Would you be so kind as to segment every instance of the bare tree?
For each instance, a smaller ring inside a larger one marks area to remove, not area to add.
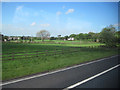
[[[58,35],[58,39],[60,40],[61,35]]]
[[[50,37],[50,33],[49,32],[45,30],[40,30],[42,31],[37,32],[36,36],[41,38],[42,41],[46,40],[44,39],[49,39]]]

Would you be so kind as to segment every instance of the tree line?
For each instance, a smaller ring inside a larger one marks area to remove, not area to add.
[[[103,28],[101,32],[97,33],[92,32],[86,33],[73,34],[64,36],[59,35],[56,37],[50,37],[50,33],[46,30],[42,30],[36,33],[36,37],[25,36],[10,36],[13,38],[10,40],[15,40],[19,37],[19,40],[30,40],[28,41],[40,40],[44,41],[45,39],[54,40],[68,40],[68,38],[74,38],[74,40],[86,40],[95,42],[99,42],[104,43],[108,46],[115,46],[120,43],[120,31],[117,31],[115,27],[112,25],[110,25],[108,26],[104,28]],[[3,41],[5,40],[3,39],[9,40],[9,36],[5,36],[1,34],[0,35],[1,36]]]
[[[71,37],[72,38],[74,38],[76,40],[87,40],[95,42],[99,42],[104,43],[107,45],[105,46],[114,47],[118,44],[120,43],[120,31],[117,31],[115,27],[112,25],[110,25],[102,29],[102,31],[98,33],[91,32],[87,33],[83,34],[85,33],[73,34],[72,34],[68,36],[61,37],[61,35],[58,35],[58,37],[50,37],[50,40],[59,40],[57,39],[62,40],[66,40]],[[37,33],[37,36],[41,38],[42,40],[43,42],[45,38],[49,38],[50,34],[49,32],[45,30],[41,30],[41,31]]]

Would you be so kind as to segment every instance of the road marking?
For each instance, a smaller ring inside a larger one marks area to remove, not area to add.
[[[88,82],[88,81],[93,79],[97,77],[110,71],[120,66],[120,64],[117,65],[104,71],[89,78],[75,84],[68,87],[62,90],[68,90],[76,87],[86,82]]]
[[[94,61],[93,61],[86,63],[74,66],[63,69],[58,70],[46,73],[38,75],[36,75],[29,77],[24,78],[12,81],[7,82],[0,84],[0,86],[6,85],[9,84],[18,82],[31,79],[43,76],[55,73],[67,70],[79,67],[85,65],[86,65],[97,62],[102,61],[106,59],[109,59],[117,56],[119,55],[114,55],[116,56],[113,56],[101,59]]]

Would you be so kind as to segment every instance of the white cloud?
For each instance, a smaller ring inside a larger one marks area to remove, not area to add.
[[[13,17],[13,23],[17,23],[22,22],[28,21],[26,20],[30,17],[27,17],[30,15],[25,6],[23,9],[23,6],[17,6]]]
[[[57,15],[61,15],[62,14],[59,10],[56,14]]]
[[[74,11],[74,9],[68,9],[68,10],[65,14],[73,13]]]
[[[17,11],[22,10],[23,6],[18,6],[16,9]]]
[[[40,24],[41,27],[49,27],[51,25],[49,24]]]
[[[30,25],[32,26],[36,25],[36,22],[34,22]]]

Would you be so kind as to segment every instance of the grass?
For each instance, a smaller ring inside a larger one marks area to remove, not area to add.
[[[23,51],[25,52],[29,51],[31,52],[36,50],[45,52],[43,51],[47,50],[50,51],[54,51],[56,49],[60,50],[65,49],[63,50],[68,52],[68,53],[63,52],[63,54],[59,54],[46,56],[47,55],[41,55],[38,57],[31,58],[27,58],[19,59],[19,58],[15,60],[4,61],[4,57],[3,59],[2,66],[2,78],[3,80],[7,80],[11,79],[28,75],[37,73],[49,71],[58,69],[74,65],[89,61],[90,61],[101,58],[109,56],[118,54],[117,49],[115,48],[89,48],[85,46],[88,46],[92,45],[97,46],[102,44],[96,43],[90,43],[84,44],[86,43],[77,44],[73,44],[73,42],[69,43],[71,44],[66,43],[68,44],[46,44],[34,43],[30,44],[26,43],[3,43],[3,54],[9,53],[12,52],[19,52]],[[75,46],[79,47],[82,46],[82,48],[70,48]],[[72,50],[77,50],[77,52],[70,52]]]
[[[84,41],[79,42],[81,41],[69,41],[57,40],[53,40],[52,42],[54,43],[50,43],[52,41],[47,41],[38,43],[11,43],[13,42],[9,43],[4,43],[3,42],[2,47],[3,45],[2,50],[3,55],[4,53],[19,52],[24,51],[22,52],[27,51],[25,52],[33,51],[37,51],[40,50],[38,51],[50,50],[54,50],[56,48],[57,49],[58,47],[58,49],[62,48],[66,47],[65,48],[70,46],[75,47],[80,47],[95,46],[104,45],[104,44],[92,42]]]

